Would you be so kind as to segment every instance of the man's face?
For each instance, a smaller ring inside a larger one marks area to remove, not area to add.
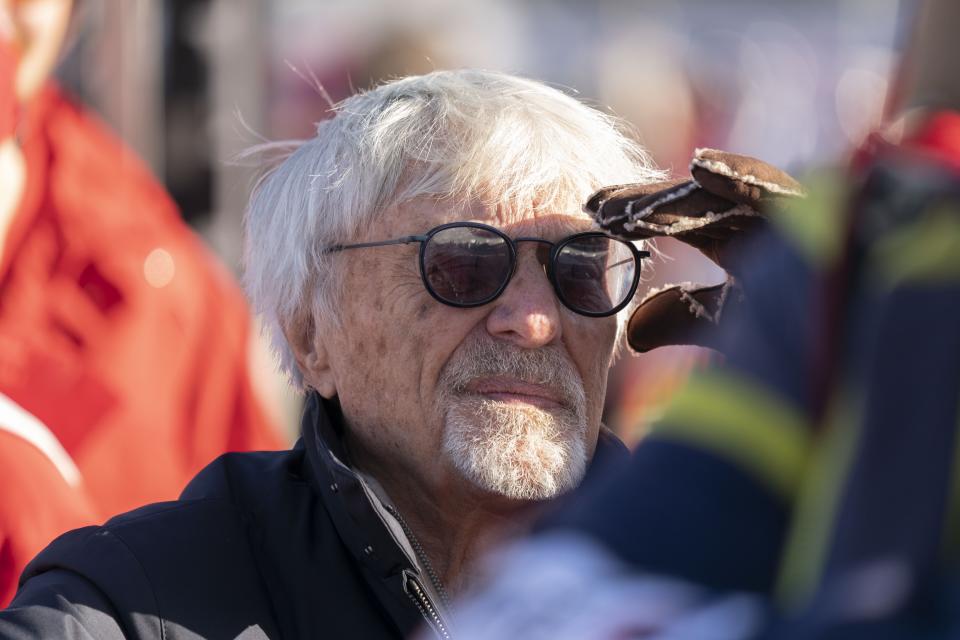
[[[435,301],[424,288],[418,269],[418,244],[358,249],[338,254],[346,279],[341,309],[342,329],[318,326],[317,339],[323,341],[358,463],[384,480],[440,490],[455,483],[474,491],[517,499],[547,499],[578,484],[596,445],[608,370],[616,334],[616,318],[589,318],[575,314],[560,303],[536,255],[537,243],[520,243],[516,272],[500,298],[477,308],[454,308]],[[439,224],[468,219],[498,227],[512,237],[535,236],[554,241],[591,227],[585,214],[534,213],[533,209],[506,211],[418,198],[387,213],[382,224],[356,241],[376,241],[425,232]]]

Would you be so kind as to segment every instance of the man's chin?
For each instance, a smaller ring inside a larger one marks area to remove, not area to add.
[[[444,453],[463,477],[481,491],[517,501],[537,501],[551,499],[577,486],[585,473],[587,457],[582,420],[570,412],[559,407],[544,408],[513,399],[474,399],[456,403],[447,410],[443,441]]]

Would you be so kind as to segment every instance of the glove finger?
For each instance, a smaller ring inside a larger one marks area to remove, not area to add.
[[[590,196],[584,205],[584,211],[593,216],[598,223],[602,224],[604,219],[614,218],[623,215],[623,209],[629,201],[641,199],[652,194],[667,190],[677,185],[689,182],[689,179],[681,179],[645,184],[638,183],[613,185],[602,188]]]
[[[713,149],[697,149],[690,166],[691,173],[696,181],[706,190],[728,200],[760,210],[766,205],[779,199],[787,197],[803,197],[805,193],[800,184],[788,174],[773,166],[758,159]]]
[[[628,239],[637,239],[676,234],[697,228],[735,208],[735,203],[717,196],[701,188],[693,180],[680,181],[650,193],[630,187],[609,193],[594,216],[600,226],[612,233]]]
[[[765,224],[763,217],[755,209],[726,200],[703,189],[690,180],[635,200],[613,193],[600,209],[601,213],[607,213],[600,225],[610,232],[629,239],[639,239],[664,236],[675,238],[698,249],[708,258],[728,271],[735,262],[738,248]]]
[[[716,326],[726,306],[740,300],[737,294],[730,295],[733,285],[729,282],[711,286],[677,285],[649,294],[632,314],[627,327],[628,344],[637,352],[643,353],[662,346],[693,345],[717,349]]]

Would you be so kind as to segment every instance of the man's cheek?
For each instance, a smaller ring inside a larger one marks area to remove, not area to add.
[[[361,328],[353,333],[349,349],[355,370],[354,385],[365,393],[386,392],[397,403],[417,388],[424,351],[427,347],[427,336],[410,327],[406,332],[398,325],[388,332],[383,331],[383,326],[369,326]]]

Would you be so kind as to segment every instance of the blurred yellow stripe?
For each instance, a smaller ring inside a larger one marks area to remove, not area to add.
[[[820,580],[840,500],[860,433],[860,400],[848,391],[843,391],[834,398],[824,423],[825,429],[814,447],[795,506],[791,529],[787,539],[777,587],[777,595],[782,606],[789,610],[798,609],[805,605]]]
[[[907,283],[924,283],[928,284],[960,282],[960,211],[952,207],[942,206],[922,214],[917,221],[883,237],[873,248],[870,254],[871,267],[869,272],[874,274],[880,284],[892,287]]]
[[[771,222],[783,233],[811,264],[824,270],[839,259],[843,246],[845,228],[844,213],[849,193],[840,171],[823,170],[804,178],[807,197],[784,199],[769,215]]]
[[[807,459],[810,439],[810,428],[803,415],[786,401],[746,380],[727,373],[713,372],[695,375],[669,405],[661,421],[653,428],[651,437],[689,442],[723,457],[752,474],[787,501],[794,497]]]

